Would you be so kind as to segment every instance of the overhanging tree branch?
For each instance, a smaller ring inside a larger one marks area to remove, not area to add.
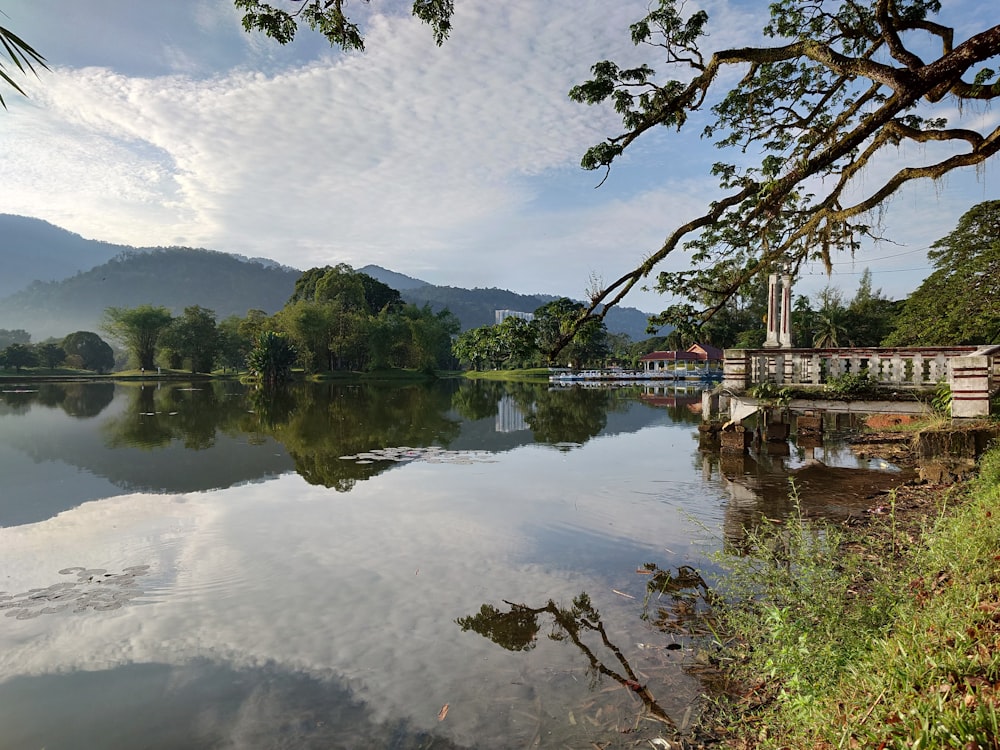
[[[650,65],[628,70],[607,61],[594,65],[593,78],[569,91],[572,99],[593,105],[612,98],[626,128],[590,149],[581,162],[586,169],[608,168],[638,138],[661,124],[680,130],[710,99],[715,120],[703,133],[721,147],[759,150],[759,166],[716,165],[713,170],[727,194],[702,214],[671,232],[659,249],[594,297],[581,319],[603,316],[679,247],[694,251],[689,270],[659,274],[658,288],[690,301],[658,316],[658,322],[681,322],[677,315],[705,319],[722,309],[742,285],[786,258],[796,265],[808,259],[822,259],[829,270],[832,253],[839,249],[853,252],[862,237],[876,237],[865,217],[908,181],[938,177],[955,169],[982,164],[1000,149],[1000,133],[947,126],[943,118],[932,116],[940,101],[989,101],[1000,95],[1000,76],[982,64],[1000,53],[1000,24],[985,28],[955,46],[953,30],[930,19],[939,10],[936,0],[780,0],[772,5],[766,35],[784,39],[783,44],[718,51],[705,64],[697,43],[708,17],[697,13],[684,22],[680,0],[660,0],[647,17],[632,26],[634,43],[647,43],[655,32],[669,66],[687,67],[693,74],[687,82],[671,79],[658,82]],[[887,148],[905,142],[951,144],[964,150],[931,162],[905,166],[848,205],[842,199],[857,186],[859,174]],[[747,73],[731,90],[715,92],[722,69],[746,65]],[[940,41],[941,55],[925,63],[915,50],[923,37]],[[638,97],[620,95],[638,82],[647,89]]]

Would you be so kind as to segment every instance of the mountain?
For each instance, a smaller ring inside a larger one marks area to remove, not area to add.
[[[62,336],[77,330],[98,331],[106,307],[133,307],[144,304],[162,305],[179,315],[185,306],[198,305],[215,311],[218,320],[233,314],[243,316],[251,308],[274,314],[289,300],[301,271],[265,258],[251,258],[203,249],[181,248],[136,248],[89,240],[38,219],[0,214],[0,253],[4,263],[0,281],[0,329],[26,329],[35,341]],[[435,312],[447,307],[458,317],[463,330],[495,323],[495,310],[506,308],[529,313],[556,297],[548,295],[524,295],[502,289],[468,289],[436,285],[374,265],[357,269],[400,291],[404,301],[419,305],[428,304]],[[649,337],[645,332],[647,314],[633,308],[613,308],[606,317],[607,330],[640,340]]]
[[[180,315],[186,306],[199,305],[213,310],[219,320],[232,315],[244,316],[252,307],[272,314],[282,308],[291,295],[301,271],[289,267],[245,259],[225,253],[192,248],[160,248],[144,250],[125,250],[106,263],[61,281],[36,281],[24,289],[0,301],[0,328],[28,330],[36,341],[50,336],[61,337],[75,330],[98,331],[106,307],[133,307],[145,304],[163,306]]]
[[[428,282],[418,279],[374,265],[368,265],[354,270],[364,273],[401,292],[425,286],[430,286]]]
[[[498,288],[479,288],[469,289],[447,286],[436,286],[423,281],[389,271],[378,266],[369,265],[359,270],[399,290],[404,301],[421,306],[427,304],[436,312],[446,307],[458,317],[463,330],[495,323],[495,311],[504,309],[531,312],[557,297],[549,295],[525,295]],[[614,333],[625,333],[635,340],[641,340],[651,336],[645,331],[649,314],[634,308],[626,307],[614,307],[608,313],[605,320],[608,330]],[[392,282],[401,280],[399,286]]]
[[[39,219],[0,213],[0,255],[3,259],[3,272],[0,276],[0,299],[23,288],[35,280],[54,281],[106,262],[124,250],[132,248],[87,239]]]

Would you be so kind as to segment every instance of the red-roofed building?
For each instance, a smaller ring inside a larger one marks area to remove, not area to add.
[[[706,344],[695,344],[684,351],[655,351],[645,355],[639,359],[639,367],[646,372],[655,372],[663,370],[702,370],[710,372],[722,372],[724,355],[722,349]]]

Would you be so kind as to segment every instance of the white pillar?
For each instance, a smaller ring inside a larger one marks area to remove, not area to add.
[[[791,294],[791,275],[785,272],[782,276],[781,310],[780,325],[780,329],[778,333],[778,345],[782,348],[792,348],[792,333],[791,310],[792,305]]]
[[[764,344],[765,348],[775,348],[781,346],[780,331],[780,317],[778,279],[777,274],[771,273],[768,278],[767,326],[767,333],[766,340]]]

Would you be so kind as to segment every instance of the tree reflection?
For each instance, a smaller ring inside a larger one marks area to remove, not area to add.
[[[544,390],[539,392],[532,411],[526,414],[526,421],[530,427],[536,441],[552,443],[568,442],[583,443],[599,434],[607,422],[607,412],[612,405],[613,391],[605,388],[572,388],[559,390]]]
[[[713,594],[699,572],[690,566],[682,565],[674,571],[662,569],[654,563],[646,563],[642,568],[650,577],[647,582],[642,618],[650,622],[663,632],[686,636],[704,636],[713,634],[716,630],[712,609]],[[651,614],[650,609],[655,606],[655,611]]]
[[[101,413],[114,400],[115,388],[114,383],[105,382],[101,383],[79,383],[62,386],[65,393],[60,405],[68,415],[81,418],[94,417]]]
[[[71,384],[39,383],[37,387],[4,389],[0,394],[0,404],[11,407],[10,412],[25,412],[34,403],[50,408],[60,408],[70,416],[83,418],[96,416],[110,404],[114,398],[115,388],[114,383],[75,383]]]
[[[593,687],[602,675],[610,678],[636,694],[643,702],[651,714],[671,727],[675,727],[675,723],[659,704],[648,687],[641,683],[636,673],[622,652],[608,637],[599,613],[594,607],[589,596],[584,592],[574,598],[571,608],[562,608],[550,599],[544,607],[534,608],[504,600],[511,610],[504,612],[489,604],[484,604],[478,614],[459,618],[455,621],[465,633],[471,629],[510,651],[527,651],[534,648],[541,625],[538,619],[544,615],[552,619],[548,636],[553,641],[570,641],[586,656]],[[584,640],[594,635],[600,639],[600,647],[611,654],[610,666],[599,658],[596,650]]]
[[[263,409],[258,429],[269,433],[283,444],[295,462],[297,471],[310,483],[347,491],[360,479],[366,479],[388,468],[389,462],[359,463],[342,457],[374,449],[404,446],[423,447],[433,445],[447,446],[460,433],[461,423],[447,415],[452,400],[451,394],[441,388],[422,384],[404,387],[388,388],[365,384],[355,385],[329,384],[298,388],[294,394],[295,406],[282,422],[274,419],[276,409]]]
[[[166,386],[142,384],[130,389],[128,405],[120,416],[111,419],[102,426],[108,447],[135,447],[150,449],[164,446],[175,440],[182,441],[185,448],[193,450],[204,450],[213,446],[218,430],[238,430],[246,415],[241,386],[223,382],[203,382],[196,386],[176,384]]]
[[[497,413],[497,403],[508,393],[507,384],[499,381],[481,380],[463,380],[452,397],[452,406],[458,414],[470,421],[493,418]]]

